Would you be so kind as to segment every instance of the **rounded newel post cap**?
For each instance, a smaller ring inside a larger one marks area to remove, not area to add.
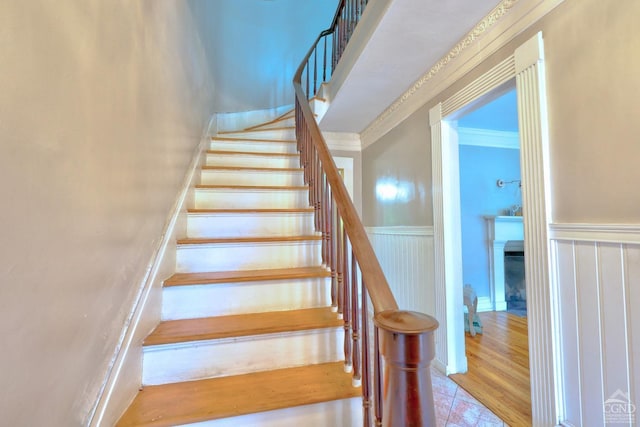
[[[415,368],[420,367],[426,368],[435,355],[434,332],[439,325],[436,319],[423,313],[399,310],[388,310],[378,313],[374,318],[374,323],[378,328],[380,340],[380,350],[386,361],[393,365]]]
[[[431,316],[419,312],[403,310],[386,310],[375,315],[374,322],[377,327],[391,333],[397,333],[405,335],[417,335],[435,331],[439,325],[438,321]]]

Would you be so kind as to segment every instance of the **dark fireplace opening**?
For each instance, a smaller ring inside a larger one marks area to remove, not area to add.
[[[505,243],[504,254],[505,278],[505,297],[507,305],[507,311],[520,315],[526,315],[526,287],[525,276],[524,253],[524,242],[521,240],[512,240]]]

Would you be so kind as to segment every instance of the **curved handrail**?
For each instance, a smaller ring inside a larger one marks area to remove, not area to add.
[[[309,203],[314,209],[316,230],[322,233],[322,262],[331,269],[331,287],[332,305],[344,318],[344,349],[346,370],[353,373],[354,382],[362,384],[364,426],[376,425],[391,426],[435,426],[435,413],[429,367],[435,353],[434,332],[438,325],[436,320],[424,314],[400,310],[364,228],[309,105],[309,98],[315,95],[317,84],[317,44],[339,25],[341,13],[339,8],[331,28],[321,33],[303,59],[294,76],[296,136],[305,182],[309,187]],[[370,346],[368,298],[373,306],[373,346]],[[314,55],[313,95],[310,96],[310,58]],[[306,68],[306,93],[301,82]],[[385,357],[384,372],[381,372],[381,356]],[[340,7],[346,7],[346,0],[341,0]]]
[[[299,67],[294,76],[294,89],[296,97],[296,108],[304,120],[296,120],[296,125],[306,123],[310,138],[313,142],[323,169],[332,192],[339,213],[352,246],[355,257],[358,259],[363,280],[369,292],[375,313],[387,310],[398,310],[398,305],[367,236],[366,232],[337,168],[315,119],[308,102],[299,102],[306,99],[301,82],[303,72],[306,65],[306,59]],[[312,47],[306,57],[312,54],[314,47]]]

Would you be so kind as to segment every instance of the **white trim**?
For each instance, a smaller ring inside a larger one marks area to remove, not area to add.
[[[374,234],[395,235],[420,236],[433,236],[433,226],[369,226],[365,228],[368,233]]]
[[[532,6],[531,1],[504,0],[491,12],[452,49],[383,112],[361,133],[361,137],[363,149],[372,144],[443,91],[461,78],[510,41],[561,4],[565,0],[538,0]],[[446,68],[446,73],[440,72]]]
[[[478,312],[485,312],[494,311],[494,305],[491,300],[491,296],[481,296],[483,297],[478,297],[477,313]]]
[[[640,224],[604,224],[582,223],[555,223],[550,225],[550,237],[552,240],[567,241],[581,241],[628,244],[640,244]]]
[[[161,238],[148,264],[145,275],[138,287],[138,292],[124,326],[101,387],[88,420],[88,426],[95,427],[105,425],[116,420],[104,420],[107,413],[121,413],[125,408],[111,408],[110,405],[113,395],[117,388],[121,373],[127,364],[134,363],[140,364],[140,360],[132,361],[130,357],[137,357],[141,354],[130,351],[137,345],[142,345],[136,339],[136,334],[145,314],[146,305],[155,283],[159,280],[157,276],[167,254],[175,254],[176,238],[175,234],[180,215],[185,209],[185,204],[188,200],[189,193],[198,178],[197,171],[201,165],[203,154],[209,147],[209,133],[215,121],[215,114],[209,122],[194,153],[193,158],[185,176],[181,190],[170,212]],[[136,386],[130,390],[132,398],[140,385],[140,380]],[[168,250],[172,245],[175,250]],[[117,392],[126,392],[121,389]]]
[[[474,128],[462,127],[458,127],[459,145],[472,146],[511,149],[519,149],[519,136],[518,132],[508,131],[502,131]]]
[[[327,132],[323,131],[322,134],[330,150],[341,151],[356,151],[358,152],[362,150],[360,139],[360,135],[356,133],[340,132]]]

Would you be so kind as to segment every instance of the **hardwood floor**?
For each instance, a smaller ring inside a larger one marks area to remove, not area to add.
[[[527,322],[525,317],[520,317],[504,312],[486,312],[479,314],[483,327],[483,333],[472,337],[467,333],[465,339],[468,364],[468,372],[464,374],[454,374],[449,377],[512,427],[520,427],[531,426],[531,408]]]

